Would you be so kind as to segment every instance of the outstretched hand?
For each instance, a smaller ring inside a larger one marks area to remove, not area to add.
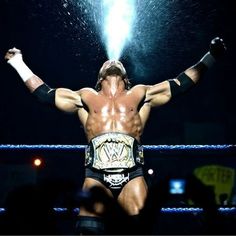
[[[14,48],[8,50],[6,54],[5,55],[4,59],[7,60],[8,60],[14,57],[15,55],[20,54],[21,54],[21,50],[18,49],[14,47]]]
[[[224,42],[222,38],[217,37],[213,39],[210,44],[210,52],[212,56],[216,59],[217,59],[224,55],[225,51],[226,51],[226,47]]]

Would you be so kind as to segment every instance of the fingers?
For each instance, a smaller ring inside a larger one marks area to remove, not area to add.
[[[21,50],[18,49],[14,47],[10,49],[9,49],[6,54],[4,58],[7,60],[11,59],[13,57],[17,54],[21,54]]]
[[[214,41],[218,40],[222,42],[223,42],[223,39],[219,37],[216,37],[212,40]]]
[[[13,48],[8,50],[8,53],[11,54],[21,53],[21,50],[18,49],[14,47]]]
[[[225,43],[223,39],[219,37],[215,37],[211,42],[213,44],[218,44],[219,45],[220,44],[226,48]]]
[[[212,56],[216,59],[222,57],[226,50],[226,47],[224,42],[222,38],[218,37],[217,37],[213,39],[210,44],[210,50],[209,50]]]

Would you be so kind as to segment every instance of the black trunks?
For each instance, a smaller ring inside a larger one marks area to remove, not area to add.
[[[140,167],[135,168],[135,169],[119,173],[109,173],[101,171],[98,171],[90,168],[86,168],[85,171],[85,177],[91,178],[96,180],[100,182],[110,189],[114,196],[115,197],[117,197],[126,183],[127,183],[131,180],[137,177],[145,175],[143,173],[143,169],[144,168]]]

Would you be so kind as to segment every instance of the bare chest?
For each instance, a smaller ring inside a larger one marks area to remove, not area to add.
[[[111,114],[123,113],[123,114],[135,111],[137,110],[138,101],[133,97],[127,95],[115,97],[108,97],[100,95],[93,97],[87,103],[90,112],[94,113]]]

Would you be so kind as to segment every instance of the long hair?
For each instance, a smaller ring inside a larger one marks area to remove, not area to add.
[[[121,78],[124,80],[125,85],[125,89],[127,90],[131,89],[132,85],[130,81],[127,76],[125,78]],[[95,89],[97,92],[101,90],[101,83],[103,79],[104,78],[102,78],[98,76],[98,78],[97,82],[95,86]]]
[[[123,66],[124,70],[122,74],[121,72],[121,76],[125,84],[125,89],[128,90],[132,87],[132,85],[129,79],[128,78],[125,68]],[[98,91],[102,90],[101,89],[101,83],[104,78],[105,75],[102,72],[102,68],[101,68],[98,74],[98,78],[97,82],[95,86],[95,90]]]

